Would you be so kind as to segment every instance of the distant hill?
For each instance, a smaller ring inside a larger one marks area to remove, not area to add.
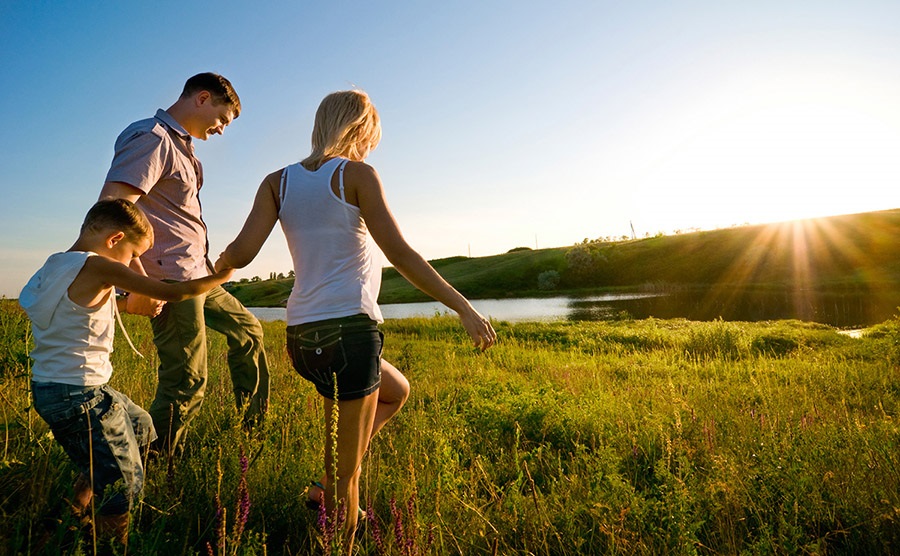
[[[469,299],[519,297],[612,290],[709,287],[713,286],[831,290],[882,290],[900,288],[900,209],[689,233],[618,242],[590,242],[567,247],[534,250],[517,249],[505,254],[478,258],[454,257],[429,261],[443,276]],[[283,306],[290,292],[292,279],[231,284],[227,288],[247,306]],[[429,299],[413,287],[391,267],[384,270],[380,303],[423,301]],[[552,291],[538,289],[538,275],[549,271],[559,273],[559,285]],[[578,250],[567,258],[567,251]]]

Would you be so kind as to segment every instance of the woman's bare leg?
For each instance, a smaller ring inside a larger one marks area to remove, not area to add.
[[[326,510],[333,520],[338,518],[333,511],[337,506],[344,515],[342,531],[344,535],[345,548],[349,551],[352,547],[358,518],[359,496],[359,480],[361,472],[361,463],[368,446],[378,404],[378,393],[375,392],[361,399],[337,402],[338,415],[336,444],[332,436],[332,426],[335,404],[333,400],[325,399],[326,430],[325,455],[325,479],[326,490],[324,498]]]
[[[378,391],[377,404],[373,425],[369,437],[369,442],[383,426],[398,413],[407,400],[410,390],[410,384],[403,374],[391,364],[382,359],[381,364],[381,384]],[[321,500],[322,492],[318,487],[310,486],[308,497],[313,500]],[[327,477],[320,477],[320,484],[328,485]]]
[[[397,414],[405,403],[410,393],[410,384],[404,375],[390,363],[381,359],[381,383],[378,396],[378,405],[370,439],[392,418]]]

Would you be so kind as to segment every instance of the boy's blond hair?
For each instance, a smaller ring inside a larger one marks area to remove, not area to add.
[[[99,201],[93,205],[87,214],[81,228],[81,234],[91,231],[103,231],[112,230],[124,232],[127,239],[134,242],[147,238],[153,243],[153,229],[145,214],[133,203],[124,199],[108,199]]]

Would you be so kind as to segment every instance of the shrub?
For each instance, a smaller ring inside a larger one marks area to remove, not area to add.
[[[777,333],[763,334],[754,338],[751,342],[750,347],[753,352],[762,355],[781,357],[788,355],[800,347],[800,342],[797,338]]]
[[[539,274],[537,278],[538,284],[538,289],[545,291],[554,290],[558,287],[561,279],[559,272],[552,270],[547,270]]]

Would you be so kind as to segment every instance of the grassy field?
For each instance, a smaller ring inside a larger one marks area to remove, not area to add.
[[[591,323],[497,324],[500,343],[484,355],[472,351],[455,319],[440,317],[387,322],[385,356],[409,376],[413,389],[408,405],[375,441],[363,469],[362,495],[373,516],[359,536],[360,554],[533,554],[537,555],[624,554],[895,554],[900,552],[900,321],[887,321],[856,340],[824,326],[795,322],[745,323],[644,320]],[[206,402],[188,437],[186,453],[169,470],[164,462],[150,465],[143,504],[136,511],[129,549],[130,554],[327,554],[327,540],[317,533],[317,516],[304,507],[304,489],[320,472],[323,409],[313,389],[291,370],[284,349],[284,325],[265,322],[266,340],[273,376],[271,412],[265,428],[250,436],[242,433],[225,368],[225,345],[217,334],[210,339],[210,382]],[[26,554],[59,500],[70,495],[75,471],[28,403],[27,319],[12,301],[0,302],[0,413],[4,423],[0,475],[0,544],[11,554]],[[147,407],[155,389],[155,354],[147,321],[126,315],[126,325],[146,359],[138,359],[118,336],[113,385]],[[64,554],[92,554],[91,539],[60,533]],[[244,485],[250,501],[249,519],[241,526],[234,518]],[[225,508],[225,526],[215,525],[218,507]]]

